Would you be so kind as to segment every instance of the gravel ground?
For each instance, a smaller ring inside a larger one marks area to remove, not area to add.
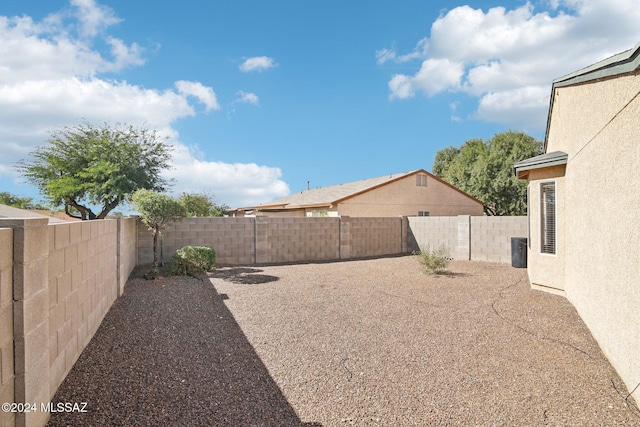
[[[155,280],[129,279],[123,296],[116,302],[54,398],[54,402],[88,402],[87,414],[54,413],[48,426],[84,425],[308,426],[376,425],[387,426],[515,426],[640,426],[640,412],[624,398],[629,393],[570,304],[563,298],[529,289],[525,270],[490,263],[452,262],[447,275],[425,276],[413,256],[336,263],[218,269],[203,280],[187,277]]]

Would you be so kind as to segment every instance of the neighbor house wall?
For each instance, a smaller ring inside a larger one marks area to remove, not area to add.
[[[640,133],[640,75],[636,73],[573,86],[556,88],[548,136],[547,152],[561,150],[568,154],[565,178],[565,259],[564,286],[567,297],[572,303],[629,389],[633,390],[640,382],[640,321],[640,236],[640,176],[637,171],[640,161],[640,147],[638,140]],[[638,401],[640,393],[639,387],[633,396]],[[540,266],[530,271],[533,275],[544,266]]]
[[[426,175],[426,186],[417,186],[416,175],[410,175],[348,199],[339,203],[338,210],[340,215],[355,217],[379,217],[402,216],[417,216],[419,211],[428,211],[431,216],[483,215],[483,207],[482,203],[473,199],[451,186],[430,175]]]
[[[13,230],[9,228],[0,229],[0,403],[10,402],[14,402],[14,348],[13,315]],[[15,421],[15,413],[2,411],[0,414],[0,426],[13,426]]]

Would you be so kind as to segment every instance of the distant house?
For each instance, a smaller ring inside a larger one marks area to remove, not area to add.
[[[303,191],[265,204],[237,209],[232,214],[241,216],[246,215],[311,217],[326,216],[380,217],[399,216],[441,216],[464,215],[483,215],[483,203],[477,199],[424,170],[420,169],[411,172],[394,174],[352,182]]]
[[[0,218],[16,219],[35,218],[48,218],[50,223],[63,223],[68,221],[47,215],[42,214],[28,210],[22,209],[0,204]]]
[[[567,296],[631,391],[640,383],[640,178],[637,170],[640,166],[640,42],[635,48],[553,81],[545,144],[545,154],[515,164],[516,176],[528,180],[529,239],[528,244],[528,274],[532,287]],[[639,387],[634,394],[637,401],[640,392]]]

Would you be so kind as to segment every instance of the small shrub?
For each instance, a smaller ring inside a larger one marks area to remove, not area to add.
[[[172,258],[170,269],[170,273],[174,275],[194,275],[215,270],[216,254],[213,248],[201,246],[186,246],[179,249]]]
[[[418,260],[423,266],[427,274],[441,274],[447,267],[452,259],[450,256],[448,248],[444,245],[442,245],[437,249],[431,250],[428,246],[425,248],[420,248],[420,251],[414,253]]]

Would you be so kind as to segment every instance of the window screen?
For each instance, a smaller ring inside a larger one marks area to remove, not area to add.
[[[556,199],[555,182],[541,183],[541,252],[548,254],[556,254]]]
[[[422,186],[426,187],[427,185],[427,177],[428,176],[419,174],[417,175],[416,176],[416,185],[418,186]]]

